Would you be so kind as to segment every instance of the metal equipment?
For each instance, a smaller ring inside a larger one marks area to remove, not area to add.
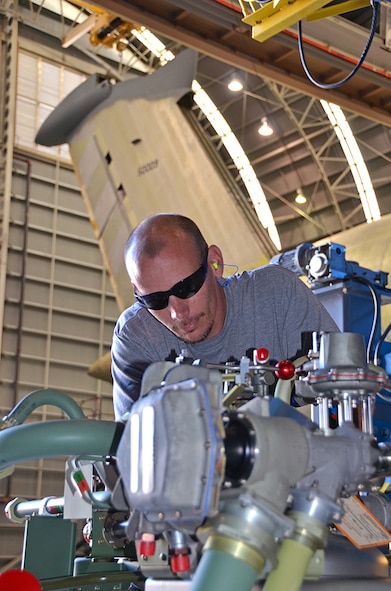
[[[10,520],[27,522],[24,567],[35,576],[42,590],[77,589],[81,591],[125,589],[152,591],[250,591],[260,584],[265,591],[325,590],[331,588],[379,591],[391,587],[388,562],[391,515],[386,483],[391,471],[391,444],[376,436],[376,409],[379,395],[390,390],[388,371],[368,357],[368,336],[352,330],[339,333],[313,334],[312,346],[302,358],[268,365],[268,353],[262,346],[236,364],[204,364],[187,358],[185,352],[174,362],[153,363],[144,374],[140,398],[120,423],[88,420],[65,393],[41,390],[28,395],[3,420],[0,431],[0,467],[3,478],[21,460],[71,455],[66,479],[92,510],[83,533],[90,547],[90,555],[73,560],[75,529],[65,518],[67,498],[34,501],[15,499],[5,509]],[[306,245],[292,255],[281,258],[312,275],[312,285],[333,289],[338,282],[353,282],[362,275],[387,297],[386,276],[377,272],[372,274],[345,261],[339,246],[319,249]],[[38,404],[58,404],[69,420],[22,424]],[[95,490],[88,480],[85,462],[92,462],[103,490]],[[61,546],[61,561],[54,544],[44,545],[50,561],[37,558],[43,536]],[[293,408],[291,398],[303,408]],[[323,263],[315,265],[314,256]]]
[[[391,373],[391,343],[386,341],[391,325],[382,326],[381,310],[383,306],[391,303],[391,290],[387,286],[389,273],[379,270],[373,270],[360,266],[357,262],[346,260],[346,249],[342,244],[327,243],[316,246],[310,243],[303,243],[293,250],[274,256],[270,263],[281,265],[306,278],[310,287],[334,319],[341,331],[357,333],[363,336],[366,344],[366,362],[382,366],[390,377]],[[378,441],[390,441],[391,407],[388,391],[379,392],[374,413],[374,433]]]

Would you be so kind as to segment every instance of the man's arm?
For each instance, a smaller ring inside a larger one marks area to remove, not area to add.
[[[138,346],[134,339],[128,330],[125,322],[120,318],[114,330],[111,351],[111,369],[113,381],[113,400],[115,417],[118,421],[125,413],[129,412],[134,402],[139,398],[143,373],[151,362],[142,346]]]
[[[144,372],[151,363],[167,360],[167,356],[171,350],[180,351],[178,339],[146,310],[137,304],[123,311],[117,322],[114,330],[111,350],[113,387],[113,400],[116,419],[120,419],[124,413],[129,412],[133,404],[140,397],[141,384]]]
[[[143,373],[150,363],[146,361],[134,362],[130,366],[128,363],[119,361],[118,352],[114,346],[112,349],[112,363],[113,393],[113,400],[115,419],[119,421],[125,413],[129,412],[134,402],[139,398]]]

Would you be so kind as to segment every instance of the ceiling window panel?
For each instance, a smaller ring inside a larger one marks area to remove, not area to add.
[[[66,160],[70,160],[68,145],[49,147],[37,145],[35,141],[36,134],[43,122],[57,105],[71,92],[85,80],[86,76],[63,66],[33,55],[20,51],[18,57],[18,78],[16,104],[15,139],[15,144],[23,148],[27,148],[60,157]]]

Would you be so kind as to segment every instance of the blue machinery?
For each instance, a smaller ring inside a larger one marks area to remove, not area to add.
[[[345,260],[345,248],[331,243],[317,248],[308,243],[273,260],[305,276],[341,326],[342,334],[314,334],[307,354],[291,362],[268,365],[265,349],[255,350],[252,360],[244,356],[236,365],[210,365],[164,362],[151,365],[144,374],[141,396],[121,423],[87,420],[77,405],[64,393],[42,389],[26,396],[2,421],[0,433],[0,475],[5,478],[19,461],[68,455],[67,482],[92,511],[83,532],[90,548],[87,556],[76,557],[76,522],[64,518],[68,497],[37,500],[14,499],[5,507],[10,520],[26,523],[22,572],[31,571],[37,586],[28,591],[71,590],[89,591],[134,590],[249,591],[262,588],[267,591],[391,589],[388,558],[391,515],[386,483],[391,470],[391,447],[383,411],[388,411],[389,390],[387,329],[381,331],[380,305],[388,301],[387,274],[360,268],[357,264]],[[24,424],[36,406],[52,404],[62,409],[69,420]],[[7,585],[5,574],[0,576],[0,589],[7,591],[19,587]],[[93,466],[94,480],[86,475]]]
[[[381,307],[391,303],[391,290],[387,288],[388,274],[382,271],[364,268],[354,261],[346,261],[345,246],[334,243],[327,243],[316,247],[310,243],[303,243],[293,250],[276,256],[271,262],[288,268],[297,274],[306,277],[310,286],[334,319],[341,331],[357,333],[364,336],[366,347],[366,359],[386,369],[387,373],[391,375],[391,343],[386,341],[391,326],[382,327],[381,316]],[[391,406],[388,400],[380,393],[377,399],[374,417],[375,434],[378,441],[390,440],[391,414]]]

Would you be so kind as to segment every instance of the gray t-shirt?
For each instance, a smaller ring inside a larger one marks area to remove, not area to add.
[[[223,363],[232,358],[239,360],[250,349],[262,347],[268,349],[271,359],[276,361],[295,357],[301,349],[301,336],[303,332],[321,331],[336,332],[338,328],[316,296],[311,291],[294,273],[280,266],[269,265],[257,269],[232,276],[224,287],[227,303],[227,313],[222,332],[197,344],[187,344],[176,336],[149,313],[147,309],[136,303],[122,313],[117,322],[113,336],[112,355],[113,396],[115,415],[117,419],[130,409],[133,402],[139,397],[142,373],[150,363],[174,358],[185,349],[191,358],[210,363]]]

